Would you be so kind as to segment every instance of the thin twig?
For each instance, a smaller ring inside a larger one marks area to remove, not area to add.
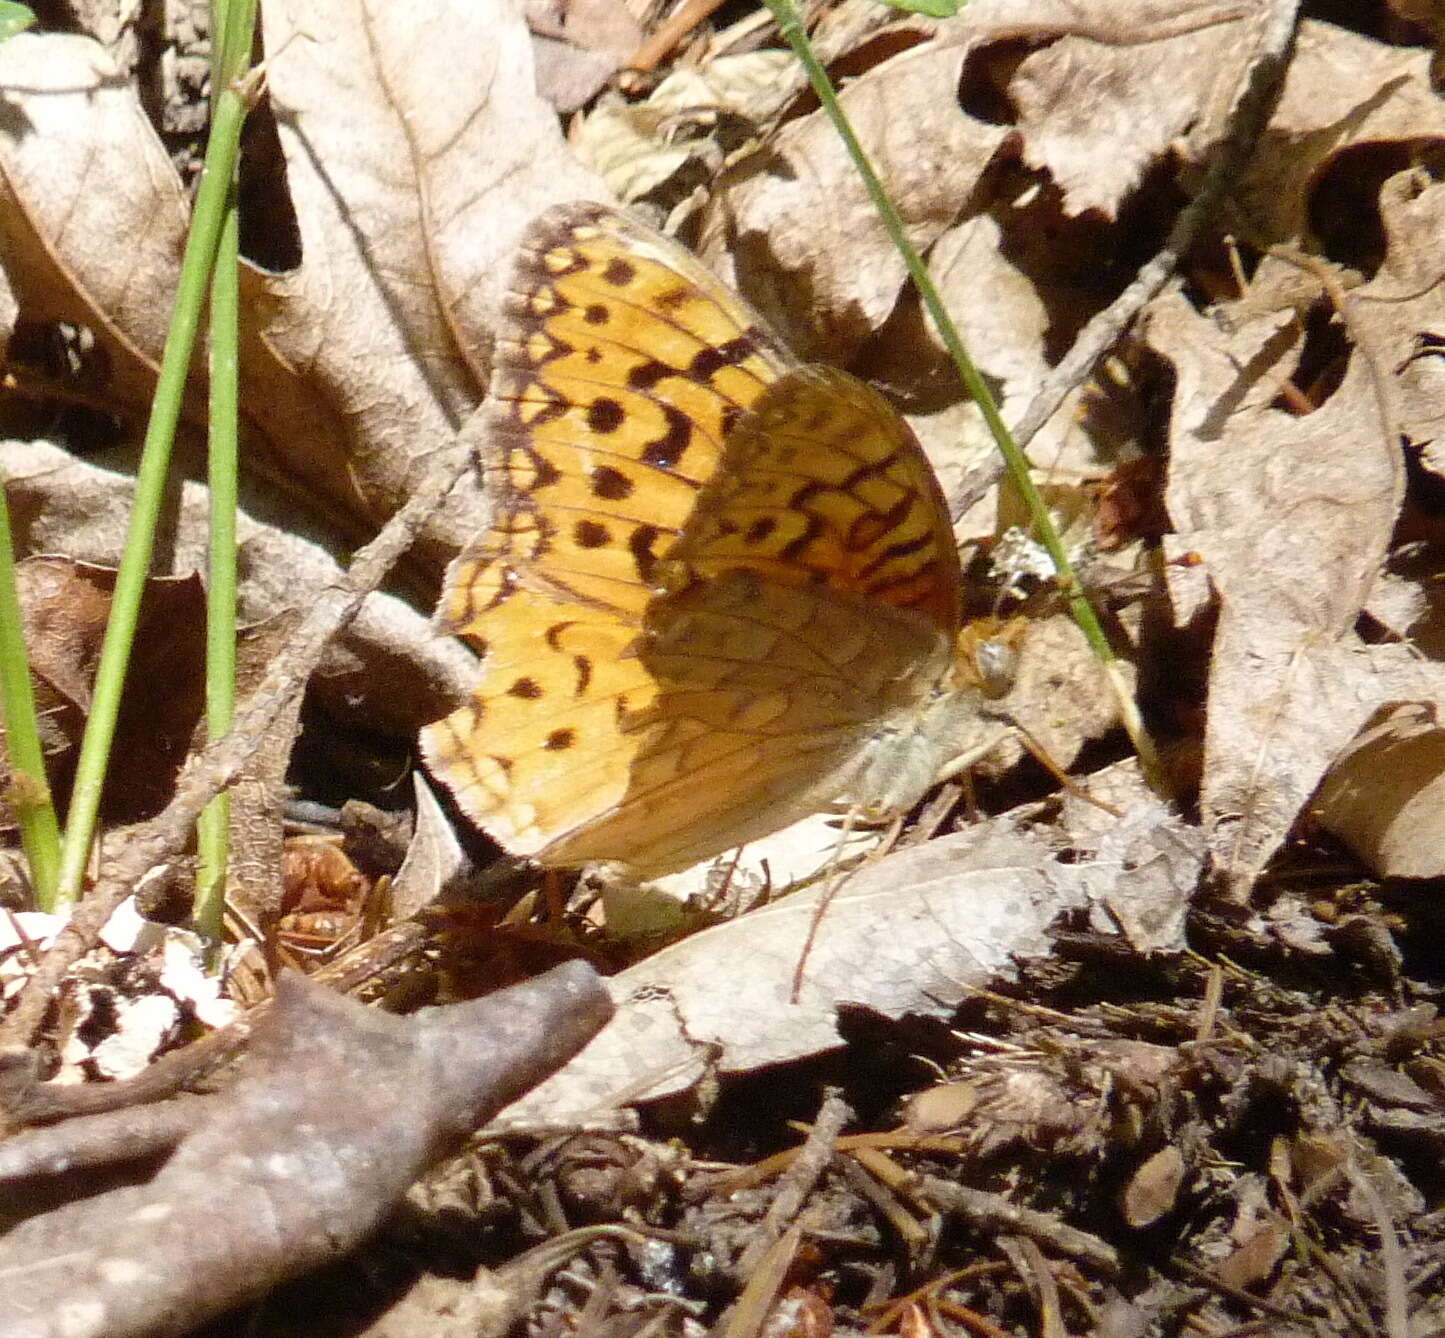
[[[627,64],[627,70],[642,72],[652,71],[696,28],[721,6],[724,0],[686,0],[686,2],[665,19],[637,50]]]
[[[1372,1179],[1352,1156],[1345,1165],[1345,1172],[1351,1184],[1368,1206],[1380,1243],[1379,1256],[1383,1274],[1383,1288],[1384,1332],[1388,1338],[1408,1338],[1412,1331],[1408,1290],[1405,1275],[1405,1263],[1394,1221],[1384,1198]]]
[[[817,1115],[804,1144],[797,1152],[784,1178],[780,1183],[757,1236],[744,1252],[738,1263],[738,1275],[743,1278],[750,1277],[787,1226],[795,1223],[804,1203],[835,1154],[839,1135],[853,1113],[837,1089],[827,1087]]]
[[[1109,1274],[1115,1274],[1121,1266],[1118,1252],[1098,1237],[1066,1225],[1050,1214],[1016,1205],[1003,1196],[962,1185],[933,1176],[924,1176],[918,1185],[919,1193],[942,1212],[960,1215],[984,1231],[1005,1231],[1038,1240],[1062,1254]]]

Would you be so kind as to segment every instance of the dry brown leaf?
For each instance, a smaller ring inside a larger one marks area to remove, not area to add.
[[[982,29],[998,28],[1000,37],[1018,37],[1026,24],[1031,42],[1058,36],[1021,60],[1006,89],[1016,111],[1025,162],[1045,172],[1062,193],[1064,212],[1076,216],[1092,210],[1112,219],[1149,169],[1187,135],[1201,151],[1217,136],[1236,97],[1251,45],[1259,7],[1227,0],[1138,0],[1124,9],[1109,0],[979,0],[969,11]]]
[[[108,373],[79,388],[84,397],[140,419],[147,412],[185,242],[189,214],[173,166],[135,98],[100,47],[79,37],[23,34],[24,42],[0,47],[0,88],[17,115],[11,134],[0,129],[0,231],[7,243],[0,255],[26,322],[68,321],[89,330]],[[258,468],[271,456],[273,468],[287,476],[286,448],[294,450],[303,467],[289,475],[294,485],[327,493],[342,515],[359,510],[356,490],[346,471],[344,426],[290,368],[253,342],[243,360],[242,426],[249,430],[264,418],[274,431],[271,439],[253,435],[247,452]],[[194,385],[189,406],[193,417],[200,417],[201,401]],[[117,561],[118,547],[96,560]]]
[[[106,787],[102,815],[109,825],[125,825],[153,816],[172,796],[172,784],[188,752],[204,740],[204,592],[195,574],[188,577],[154,577],[147,583],[111,754],[112,783]],[[111,604],[115,571],[58,557],[29,557],[20,564],[17,574],[51,788],[64,801],[82,730],[89,715],[93,680]],[[231,900],[256,924],[265,925],[274,914],[279,891],[281,786],[294,740],[299,700],[255,755],[234,788],[229,873]],[[243,699],[291,634],[294,615],[281,615],[265,624],[240,631],[237,648],[238,686]]]
[[[1445,473],[1445,360],[1434,344],[1445,329],[1445,257],[1441,256],[1440,238],[1445,227],[1445,186],[1433,184],[1424,172],[1408,169],[1391,176],[1380,189],[1379,209],[1386,245],[1383,263],[1370,280],[1349,292],[1347,313],[1349,329],[1373,362],[1376,374],[1387,389],[1390,426],[1419,450],[1421,462],[1436,474]]]
[[[1354,358],[1344,381],[1323,406],[1302,417],[1276,405],[1276,395],[1293,370],[1299,339],[1289,312],[1243,324],[1227,335],[1219,323],[1194,314],[1181,298],[1156,303],[1149,320],[1149,342],[1173,364],[1178,380],[1172,412],[1172,452],[1167,501],[1181,544],[1203,556],[1227,615],[1242,616],[1246,599],[1256,606],[1259,646],[1295,642],[1300,624],[1333,639],[1351,627],[1383,559],[1399,504],[1402,477],[1363,358]]]
[[[155,577],[146,583],[135,639],[132,688],[122,701],[113,750],[124,783],[111,786],[106,795],[106,820],[126,824],[154,814],[165,802],[202,709],[204,594],[198,578]],[[51,785],[64,794],[91,700],[92,688],[114,587],[115,571],[63,558],[27,558],[17,572],[30,663],[36,679]]]
[[[1121,242],[1098,228],[1190,129],[1203,151],[1214,141],[1244,73],[1242,54],[1253,39],[1255,8],[1238,2],[1135,6],[1125,20],[1107,3],[1024,4],[1017,0],[980,0],[926,41],[845,84],[843,103],[918,248],[927,252],[941,294],[982,370],[1000,381],[1006,412],[1016,414],[1112,284],[1111,253]],[[906,273],[828,119],[818,112],[785,124],[758,153],[743,156],[704,207],[703,254],[766,312],[804,355],[851,364],[864,374],[933,399],[953,378],[950,362],[906,281]],[[1094,454],[1070,401],[1035,447],[1056,468],[1091,464]],[[966,414],[962,425],[914,421],[942,465],[961,433],[977,439],[977,427]],[[1022,42],[1040,47],[1019,63]],[[1087,226],[1070,215],[1091,212]]]
[[[282,363],[304,369],[309,387],[348,423],[347,466],[374,517],[388,514],[408,495],[424,458],[447,441],[480,398],[490,361],[490,330],[511,256],[523,226],[549,202],[599,194],[600,185],[567,150],[552,110],[535,94],[529,38],[519,13],[503,3],[441,3],[420,24],[408,9],[358,0],[342,4],[281,0],[263,9],[268,78],[302,250],[300,267],[267,283],[275,308],[260,333]],[[473,496],[470,514],[455,518],[454,539],[476,528],[481,509]]]
[[[1220,602],[1211,670],[1201,803],[1217,861],[1235,889],[1246,887],[1279,843],[1333,758],[1383,701],[1433,697],[1445,680],[1395,647],[1365,647],[1351,630],[1384,556],[1399,505],[1401,479],[1392,441],[1382,431],[1379,406],[1364,357],[1353,357],[1344,381],[1323,406],[1302,418],[1275,406],[1276,394],[1293,367],[1298,341],[1288,314],[1245,321],[1229,335],[1175,297],[1155,305],[1148,327],[1150,340],[1176,370],[1167,501],[1181,547],[1201,555]]]
[[[1050,340],[1056,345],[1068,325],[1069,287],[1048,284],[1019,263],[1017,252],[1046,236],[1045,252],[1070,245],[1031,213],[1039,206],[1037,175],[990,183],[983,172],[1017,147],[1062,193],[1063,209],[1052,194],[1042,203],[1061,220],[1091,210],[1110,216],[1184,132],[1193,129],[1205,148],[1216,136],[1242,76],[1242,54],[1252,39],[1254,8],[1242,3],[1151,4],[1133,7],[1125,20],[1108,0],[1040,5],[1013,0],[978,0],[927,43],[887,61],[844,87],[843,104],[919,248],[925,250],[958,220],[964,236],[937,262],[944,275],[966,254],[986,252],[1004,287],[1043,288],[1034,303],[1048,302]],[[703,252],[747,291],[804,353],[847,362],[892,314],[906,276],[826,116],[818,112],[785,125],[758,156],[743,159],[731,184],[726,177],[707,208]],[[982,289],[963,287],[949,307],[957,316],[1003,327],[1016,362],[1031,355],[1036,363],[1016,374],[1037,376],[1042,340],[1028,336],[1038,317],[1011,329],[1010,314],[992,315],[988,280]],[[1002,260],[996,237],[971,235],[991,209],[1008,237]],[[982,360],[999,354],[984,327],[969,340]],[[1021,40],[1041,48],[1018,61]]]
[[[1075,623],[1063,614],[1031,622],[1020,646],[1011,689],[999,704],[1018,722],[1057,767],[1067,772],[1087,742],[1099,739],[1118,724],[1117,702],[1109,689],[1102,668]],[[1016,758],[1023,746],[1016,743],[1003,755]]]
[[[1388,46],[1330,24],[1307,20],[1301,26],[1279,103],[1267,134],[1238,191],[1241,207],[1260,244],[1299,243],[1302,238],[1321,234],[1326,244],[1343,239],[1353,250],[1362,233],[1346,222],[1349,237],[1337,238],[1334,219],[1350,217],[1339,205],[1363,188],[1371,197],[1379,177],[1369,161],[1373,154],[1393,172],[1400,164],[1399,151],[1423,138],[1445,136],[1445,107],[1430,88],[1429,53],[1415,48]]]
[[[840,1003],[858,1004],[895,1018],[909,1013],[945,1017],[972,986],[1015,974],[1018,959],[1048,952],[1048,928],[1057,916],[1108,897],[1138,869],[1169,869],[1168,886],[1155,890],[1184,904],[1195,886],[1201,852],[1181,824],[1145,798],[1115,829],[1129,828],[1128,847],[1095,864],[1101,840],[1076,844],[1072,862],[1060,862],[1042,836],[1014,831],[1007,816],[971,831],[925,843],[866,866],[842,883],[822,916],[803,971],[801,992],[793,1003],[794,977],[823,887],[800,892],[676,944],[609,980],[618,1016],[580,1057],[506,1115],[518,1123],[565,1122],[637,1097],[655,1098],[690,1088],[708,1068],[737,1073],[839,1047],[835,1010]]]
[[[1182,1153],[1175,1145],[1167,1145],[1145,1161],[1131,1176],[1122,1196],[1121,1209],[1128,1225],[1137,1228],[1151,1225],[1173,1209],[1187,1168]]]
[[[1088,281],[1089,263],[1057,243],[1071,234],[1052,196],[1041,194],[1028,204],[973,216],[942,234],[929,256],[929,274],[981,370],[998,381],[1001,406],[1006,418],[1020,415],[1050,367],[1050,354],[1057,352],[1064,331],[1077,331],[1094,311],[1097,300],[1097,283]],[[931,327],[922,331],[920,310],[911,302],[880,334],[877,360],[869,368],[886,382],[898,376],[905,384],[916,384],[921,351],[941,376],[946,355]],[[1060,425],[1035,442],[1035,454],[1055,467],[1060,463],[1055,443],[1063,428],[1077,425],[1077,412],[1073,398],[1059,412]],[[1033,229],[1055,243],[1021,257],[1015,238]]]
[[[107,393],[134,411],[147,407],[168,321],[168,303],[156,296],[173,292],[188,219],[186,202],[168,158],[135,97],[101,47],[83,37],[24,33],[0,45],[0,84],[8,116],[0,134],[0,252],[10,288],[25,318],[35,322],[66,321],[90,328],[107,352],[111,375]]]
[[[1363,731],[1328,774],[1310,810],[1318,823],[1339,838],[1381,878],[1434,878],[1445,876],[1445,738],[1436,703],[1396,707]]]
[[[1221,1281],[1231,1287],[1244,1289],[1258,1285],[1269,1277],[1288,1249],[1290,1238],[1288,1224],[1277,1218],[1271,1217],[1242,1240],[1232,1254],[1219,1265],[1218,1274]]]
[[[1444,194],[1407,171],[1385,181],[1379,202],[1385,247],[1375,277],[1342,298],[1349,276],[1324,264],[1311,268],[1266,256],[1240,300],[1219,307],[1214,322],[1186,315],[1182,299],[1155,304],[1149,337],[1174,363],[1177,379],[1168,501],[1178,532],[1175,547],[1200,553],[1221,603],[1212,665],[1202,801],[1226,877],[1241,891],[1277,845],[1331,761],[1382,706],[1413,701],[1433,713],[1444,684],[1438,669],[1396,647],[1365,647],[1352,630],[1364,609],[1426,646],[1437,640],[1430,589],[1397,577],[1384,586],[1378,580],[1398,516],[1404,477],[1394,443],[1402,436],[1430,451],[1439,421],[1436,360],[1420,336],[1442,325],[1437,242]],[[1331,241],[1329,201],[1353,172],[1368,171],[1368,158],[1343,156],[1348,146],[1369,144],[1389,162],[1387,141],[1445,128],[1426,79],[1423,53],[1391,50],[1325,25],[1306,25],[1276,122],[1287,150],[1264,155],[1251,169],[1252,220],[1294,244],[1311,230]],[[1379,795],[1366,798],[1359,783],[1377,749],[1369,747],[1328,783],[1330,824],[1368,858],[1400,864],[1401,812],[1420,813],[1401,774]],[[1304,316],[1312,302],[1342,300],[1345,331],[1358,345],[1343,380],[1319,409],[1302,417],[1279,400],[1304,353]],[[1198,611],[1200,572],[1170,574],[1181,624]],[[1434,861],[1427,848],[1418,868]]]
[[[702,253],[729,281],[749,295],[804,358],[821,355],[845,364],[894,309],[906,271],[835,131],[822,112],[786,124],[768,142],[764,167],[746,159],[732,181],[724,179],[705,211]],[[850,84],[842,92],[843,106],[901,213],[915,245],[926,250],[955,219],[1007,134],[1007,128],[965,114],[958,106],[957,87],[969,49],[966,26],[950,39],[907,51]]]
[[[590,100],[630,58],[643,41],[644,31],[622,0],[530,0],[525,6],[527,21],[532,32],[537,92],[562,114],[573,112]]]

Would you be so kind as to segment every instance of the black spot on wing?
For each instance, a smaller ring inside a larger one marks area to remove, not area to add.
[[[637,526],[630,536],[628,546],[633,556],[635,567],[640,581],[645,584],[650,584],[657,558],[653,548],[662,532],[656,527],[649,525]]]
[[[641,454],[643,462],[656,468],[671,469],[675,467],[691,442],[693,427],[689,417],[673,405],[660,405],[667,426],[662,436],[646,444]]]
[[[612,466],[596,466],[590,472],[590,483],[592,494],[600,500],[619,501],[629,498],[634,490],[634,482],[620,471]]]
[[[685,374],[692,381],[706,385],[721,369],[737,366],[757,353],[757,344],[749,337],[744,334],[722,344],[704,348],[694,355]]]
[[[615,286],[623,287],[632,283],[636,277],[636,268],[631,262],[623,258],[618,257],[610,260],[602,271],[602,277],[604,281]]]
[[[577,522],[573,531],[574,540],[580,549],[596,549],[606,546],[610,541],[610,533],[606,526],[594,520],[586,519]]]
[[[587,410],[587,424],[590,430],[599,434],[609,434],[616,431],[623,423],[625,418],[623,408],[619,402],[609,397],[602,396],[592,401]]]

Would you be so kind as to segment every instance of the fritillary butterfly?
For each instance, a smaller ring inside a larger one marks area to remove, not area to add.
[[[980,734],[983,695],[960,639],[961,572],[943,495],[910,428],[879,394],[847,373],[798,363],[745,304],[680,246],[603,205],[557,206],[533,222],[521,250],[497,343],[489,426],[496,511],[492,526],[452,564],[437,620],[482,655],[481,681],[471,702],[422,731],[422,753],[470,818],[513,852],[556,867],[611,860],[644,877],[675,871],[841,802],[878,814],[909,807]]]

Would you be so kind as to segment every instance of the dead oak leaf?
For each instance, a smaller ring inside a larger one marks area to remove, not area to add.
[[[1368,647],[1352,631],[1385,554],[1400,502],[1401,478],[1394,440],[1382,428],[1381,408],[1365,358],[1357,352],[1339,389],[1316,411],[1301,417],[1277,406],[1274,393],[1293,364],[1298,345],[1288,317],[1258,317],[1229,334],[1176,297],[1155,305],[1148,326],[1148,339],[1176,368],[1167,503],[1182,547],[1201,555],[1220,605],[1210,673],[1201,804],[1215,856],[1233,887],[1245,888],[1273,852],[1334,758],[1380,704],[1393,700],[1433,699],[1445,686],[1440,674],[1398,646]]]

